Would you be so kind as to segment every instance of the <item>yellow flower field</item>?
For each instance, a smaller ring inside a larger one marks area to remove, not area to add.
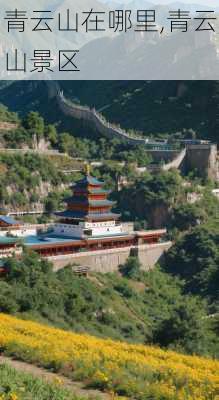
[[[41,325],[33,322],[20,320],[11,316],[0,314],[0,349],[5,353],[39,365],[61,371],[74,379],[83,380],[87,385],[113,392],[125,396],[137,399],[176,400],[214,400],[219,399],[219,361],[193,356],[188,356],[169,351],[165,351],[155,347],[140,345],[135,345],[109,340],[105,340],[90,336],[77,334]]]

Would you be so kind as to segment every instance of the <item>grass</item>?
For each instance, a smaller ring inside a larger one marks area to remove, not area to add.
[[[38,378],[34,378],[31,374],[19,372],[5,364],[0,365],[0,400],[66,400],[83,400],[82,397],[78,397],[74,395],[69,391],[59,386],[62,384],[60,382],[48,383],[44,382],[43,380]]]

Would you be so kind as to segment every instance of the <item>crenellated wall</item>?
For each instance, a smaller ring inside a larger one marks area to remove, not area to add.
[[[104,136],[109,138],[113,138],[117,137],[119,140],[123,139],[127,142],[132,145],[145,144],[145,138],[133,138],[124,130],[106,121],[103,116],[94,109],[90,109],[89,107],[82,106],[71,103],[69,103],[61,93],[58,93],[57,99],[59,106],[63,113],[74,118],[82,120],[91,124],[93,129],[98,131]]]
[[[209,143],[210,144],[188,145],[182,151],[163,148],[161,146],[154,144],[154,148],[150,149],[145,148],[148,153],[152,156],[154,162],[159,163],[163,162],[164,164],[160,168],[167,171],[173,168],[178,169],[187,173],[196,170],[201,177],[208,177],[214,180],[219,180],[219,165],[217,151],[217,145]],[[105,120],[103,116],[94,109],[69,102],[59,90],[57,93],[57,99],[59,106],[63,113],[74,118],[82,120],[92,128],[97,131],[102,135],[111,139],[114,138],[118,138],[124,140],[131,145],[147,145],[147,139],[134,137],[131,137],[129,133],[119,127],[112,124]]]

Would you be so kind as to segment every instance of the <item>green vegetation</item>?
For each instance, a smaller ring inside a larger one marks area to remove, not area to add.
[[[90,333],[99,336],[125,340],[133,342],[153,343],[191,353],[218,355],[218,346],[215,333],[207,318],[207,308],[205,303],[197,297],[183,294],[184,290],[184,283],[157,269],[149,272],[140,272],[138,260],[130,259],[121,269],[123,276],[115,273],[103,275],[97,274],[91,274],[88,279],[76,276],[70,266],[56,273],[52,272],[51,264],[44,260],[40,260],[36,254],[27,252],[20,260],[8,259],[6,263],[8,273],[4,280],[0,282],[0,312],[12,313],[24,318],[35,320],[71,330]]]
[[[218,232],[219,201],[212,193],[213,184],[208,182],[204,185],[200,186],[200,182],[195,180],[191,182],[185,181],[178,171],[161,172],[155,175],[147,173],[143,174],[139,177],[137,177],[127,169],[126,173],[130,183],[120,191],[115,193],[114,196],[118,203],[118,209],[122,211],[122,216],[124,220],[135,221],[138,227],[145,227],[158,228],[163,226],[167,226],[171,235],[175,238],[181,232],[185,232],[198,225],[202,224]],[[189,192],[197,193],[197,200],[192,204],[188,202],[187,197]],[[107,172],[103,177],[107,178]],[[113,173],[108,170],[108,174]]]
[[[1,179],[0,186],[0,200],[1,204],[12,209],[33,207],[33,204],[48,202],[46,198],[49,193],[55,191],[60,197],[60,201],[62,200],[64,193],[64,185],[68,186],[74,175],[66,175],[64,174],[54,166],[53,162],[45,157],[30,153],[24,154],[16,154],[0,153],[0,175]]]
[[[219,305],[219,291],[218,287],[219,275],[219,271],[218,267],[219,263],[219,234],[204,227],[198,227],[190,232],[183,235],[169,251],[166,257],[166,270],[183,279],[185,283],[185,291],[188,293],[194,293],[208,299],[210,303],[214,302]]]
[[[10,127],[10,129],[2,130],[0,138],[3,146],[11,148],[21,148],[27,146],[30,148],[35,148],[41,139],[43,138],[47,141],[53,145],[55,145],[57,141],[57,133],[55,125],[50,125],[45,124],[44,118],[40,116],[38,112],[31,112],[27,114],[23,120],[19,118],[17,114],[9,111],[4,105],[0,105],[0,122],[10,122],[15,124]]]
[[[148,226],[153,227],[162,226],[166,224],[168,218],[169,210],[183,195],[182,179],[180,175],[177,171],[171,171],[166,173],[162,172],[154,176],[147,173],[137,178],[135,178],[131,185],[124,188],[116,194],[116,198],[118,201],[118,208],[122,210],[123,218],[127,220],[132,220],[140,222],[142,225],[145,221]]]
[[[2,104],[0,104],[0,121],[8,122],[13,123],[18,123],[19,119],[17,113],[11,112],[9,111],[7,107]]]
[[[0,366],[0,399],[3,400],[45,400],[83,400],[82,397],[75,396],[69,391],[61,387],[60,383],[54,379],[54,383],[49,384],[41,379],[35,378],[28,373],[17,372],[16,370],[4,364]]]
[[[137,146],[134,148],[130,148],[130,146],[116,139],[110,140],[103,138],[97,140],[85,138],[82,139],[77,137],[72,133],[58,131],[56,124],[46,124],[44,118],[37,112],[30,111],[23,119],[19,119],[17,114],[10,112],[4,105],[0,106],[0,121],[16,120],[17,126],[8,130],[2,132],[0,139],[6,148],[22,148],[27,145],[30,149],[36,149],[42,139],[44,138],[45,146],[59,151],[65,153],[74,158],[79,158],[91,160],[94,159],[104,160],[106,159],[110,160],[125,161],[129,163],[133,163],[146,166],[152,160],[141,146]]]

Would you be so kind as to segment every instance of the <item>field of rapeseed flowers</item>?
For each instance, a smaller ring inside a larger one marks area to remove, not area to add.
[[[0,314],[0,349],[6,353],[26,361],[57,370],[75,379],[82,380],[88,385],[121,395],[139,400],[214,400],[219,399],[219,362],[195,356],[188,356],[169,351],[165,351],[155,347],[140,345],[135,345],[96,338],[91,336],[76,334],[44,326],[33,322],[20,320],[11,316]]]

